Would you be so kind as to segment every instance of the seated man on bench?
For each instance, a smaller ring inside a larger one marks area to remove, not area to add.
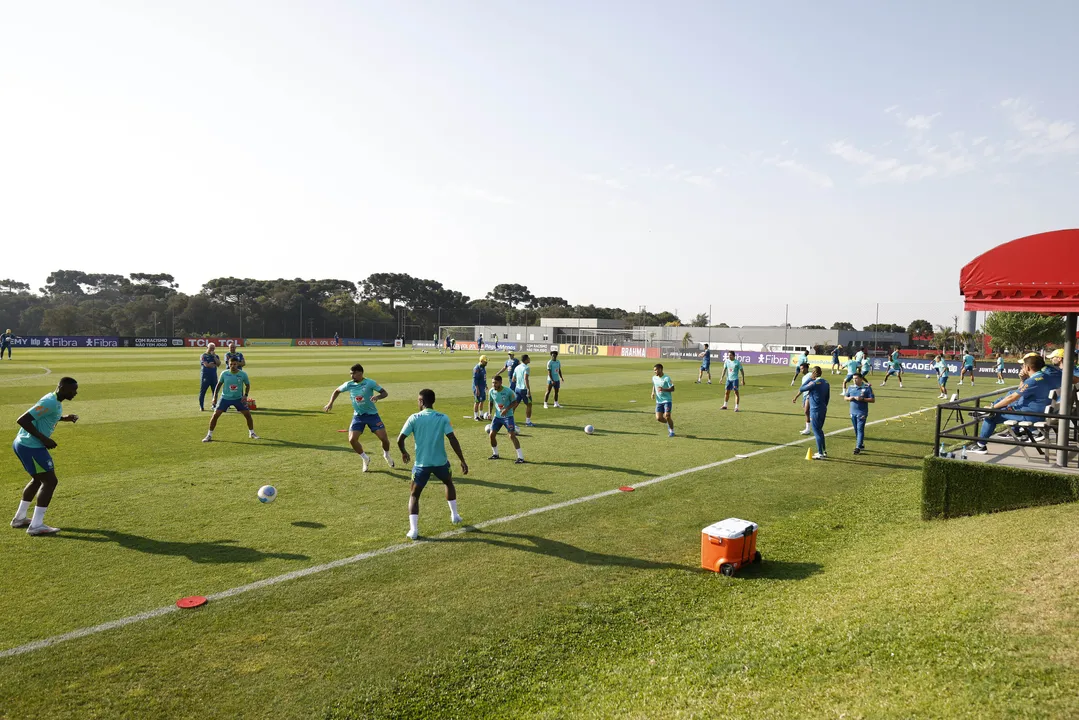
[[[1024,366],[1021,372],[1022,382],[1017,390],[1009,394],[992,406],[996,409],[1004,409],[1016,412],[1044,412],[1049,402],[1049,394],[1053,388],[1049,379],[1043,371],[1046,362],[1038,355],[1031,355],[1024,358]],[[995,413],[986,416],[982,423],[979,440],[967,449],[967,453],[987,454],[986,441],[992,436],[997,426],[1009,420],[1020,421],[1038,420],[1035,417],[1002,413]]]

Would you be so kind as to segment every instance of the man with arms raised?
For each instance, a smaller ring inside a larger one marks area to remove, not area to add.
[[[351,379],[340,386],[333,392],[329,401],[323,408],[325,412],[330,412],[338,395],[345,392],[349,393],[353,406],[354,414],[349,430],[348,440],[354,451],[359,454],[362,462],[362,472],[368,472],[370,458],[364,451],[359,438],[368,427],[381,442],[384,458],[391,469],[396,466],[389,453],[389,443],[384,424],[379,415],[375,403],[388,397],[388,392],[372,379],[365,378],[363,365],[357,363],[350,368]]]
[[[411,463],[411,459],[405,447],[405,441],[408,436],[414,436],[416,457],[413,468],[409,504],[409,531],[405,537],[414,540],[419,537],[419,526],[420,496],[431,475],[442,481],[446,489],[446,496],[450,509],[452,524],[460,524],[462,520],[457,510],[456,493],[444,441],[448,440],[460,462],[462,474],[467,476],[468,468],[461,447],[447,416],[434,410],[435,394],[432,389],[422,389],[417,397],[419,412],[408,417],[396,441],[405,464]]]

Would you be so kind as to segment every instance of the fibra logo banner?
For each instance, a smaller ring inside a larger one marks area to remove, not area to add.
[[[14,338],[15,347],[58,348],[101,347],[115,348],[119,346],[119,337],[94,336],[27,336]]]

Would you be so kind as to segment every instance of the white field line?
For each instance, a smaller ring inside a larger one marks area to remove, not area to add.
[[[11,382],[26,379],[41,378],[49,375],[53,372],[50,368],[42,366],[31,366],[45,371],[43,373],[39,373],[32,375],[19,376],[13,377],[0,377],[0,382]]]
[[[395,544],[348,557],[275,576],[207,595],[208,600],[215,601],[353,564],[377,557],[424,546],[430,541],[422,538],[418,541]],[[0,659],[21,655],[62,643],[130,625],[179,611],[175,605],[168,605],[119,619],[57,635],[0,651]],[[439,534],[430,540],[439,540],[592,501],[618,494],[620,489],[611,489],[602,492],[576,498],[481,522]],[[802,439],[769,447],[643,481],[629,486],[636,489],[749,458],[815,441],[813,435]],[[874,421],[865,425],[870,426],[913,416],[934,408],[923,409]],[[824,434],[830,436],[852,431],[854,427],[847,427]]]

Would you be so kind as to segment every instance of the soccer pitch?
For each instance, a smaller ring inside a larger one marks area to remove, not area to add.
[[[46,519],[63,532],[41,539],[0,527],[0,653],[121,619],[124,625],[0,658],[0,717],[641,717],[715,715],[1020,715],[1033,699],[1047,716],[1078,712],[1075,552],[1079,513],[1070,505],[939,523],[918,521],[920,463],[931,447],[934,384],[917,375],[878,391],[867,428],[867,454],[853,457],[854,439],[836,375],[828,423],[829,461],[810,462],[788,369],[748,366],[741,412],[721,411],[722,385],[695,385],[696,363],[664,361],[675,384],[675,439],[654,419],[650,398],[652,360],[566,357],[561,409],[542,410],[543,356],[533,357],[534,428],[521,428],[526,465],[514,465],[508,438],[500,439],[501,461],[492,461],[482,425],[471,420],[471,370],[477,354],[346,348],[249,349],[247,357],[258,440],[249,440],[239,414],[222,415],[212,443],[201,443],[211,413],[198,411],[197,350],[22,351],[0,365],[0,408],[12,439],[16,418],[67,374],[79,381],[79,396],[64,407],[81,421],[56,428],[54,457],[60,483]],[[406,542],[408,477],[393,441],[425,386],[437,391],[436,409],[450,416],[471,468],[466,478],[451,454],[464,530],[451,526],[441,484],[433,479],[422,496],[421,543]],[[320,410],[356,361],[390,393],[379,405],[398,467],[389,469],[369,432],[361,438],[373,461],[366,474],[342,431],[352,418],[346,395],[328,415]],[[700,528],[731,515],[758,521],[764,562],[730,579],[698,570]],[[10,449],[0,462],[4,502],[12,513],[27,477]],[[177,598],[218,594],[202,609],[169,612]],[[1057,612],[1044,622],[1013,620],[1015,607]],[[277,486],[278,501],[263,506],[255,493],[264,483]],[[1012,537],[1009,573],[1002,572],[998,541]],[[1030,524],[1054,528],[1031,542]],[[1063,577],[1049,561],[1066,556]]]

